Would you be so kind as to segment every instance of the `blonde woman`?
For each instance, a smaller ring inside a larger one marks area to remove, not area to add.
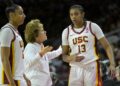
[[[31,82],[31,86],[52,86],[52,81],[50,76],[49,65],[49,60],[53,59],[54,58],[59,56],[62,52],[62,51],[61,47],[54,51],[50,52],[51,51],[53,47],[49,46],[44,47],[43,42],[43,41],[47,40],[46,32],[43,27],[43,24],[37,19],[33,20],[32,20],[26,25],[25,34],[25,38],[27,42],[27,44],[25,48],[24,55],[25,71],[26,76]]]

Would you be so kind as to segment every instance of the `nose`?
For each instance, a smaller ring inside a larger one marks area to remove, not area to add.
[[[74,16],[73,14],[72,19],[75,19],[75,15]]]

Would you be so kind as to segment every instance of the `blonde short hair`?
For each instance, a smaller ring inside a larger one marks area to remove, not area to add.
[[[32,43],[36,41],[36,37],[40,34],[38,33],[43,30],[43,24],[39,21],[41,20],[35,19],[31,20],[31,21],[27,23],[25,30],[25,39],[27,43],[30,42]]]

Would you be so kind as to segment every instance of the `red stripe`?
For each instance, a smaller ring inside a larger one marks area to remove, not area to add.
[[[91,25],[91,21],[89,24],[89,28],[91,33],[95,38],[94,42],[95,42],[94,46],[96,55],[98,56],[98,52],[97,43],[97,38],[95,34],[93,33]]]
[[[15,34],[13,30],[15,30],[14,27],[12,27],[11,25],[9,25],[11,27],[10,29],[11,29],[12,32],[13,32],[14,38],[12,39],[12,43],[16,38]],[[13,28],[13,29],[12,28]]]
[[[98,74],[97,78],[98,76],[98,81],[97,79],[98,83],[97,86],[103,86],[102,83],[102,79],[100,75],[100,66],[98,60],[97,63],[97,74],[98,72],[97,76]]]
[[[96,39],[96,37],[94,33],[93,33],[91,25],[91,21],[89,24],[90,32],[91,32],[93,36],[95,36]]]
[[[95,38],[95,46],[94,44],[96,54],[98,57],[98,51],[97,48],[98,50],[97,45],[97,38],[95,34],[96,33],[93,33],[91,25],[91,21],[89,24],[90,31]]]

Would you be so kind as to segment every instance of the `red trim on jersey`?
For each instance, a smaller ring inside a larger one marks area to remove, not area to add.
[[[15,26],[14,28],[10,23],[9,26],[13,28],[13,30],[19,34],[20,34],[18,30],[16,28],[15,30]]]
[[[81,34],[85,29],[87,25],[87,22],[85,22],[83,30],[79,32],[75,31],[74,27],[72,26],[74,25],[71,25],[73,32],[75,32],[77,34]]]
[[[97,56],[98,56],[97,43],[97,38],[95,34],[93,33],[91,25],[91,21],[89,24],[89,28],[91,33],[95,38],[95,43],[94,48],[95,46],[95,52]]]
[[[96,37],[92,30],[91,23],[90,21],[89,25],[90,31],[92,34],[93,35]]]
[[[96,86],[103,86],[102,79],[100,75],[100,65],[97,59],[96,63],[97,61],[97,75],[98,79],[97,77],[98,81],[97,79],[98,82]]]
[[[12,30],[14,37],[12,40],[12,43],[16,38],[15,33],[14,32],[12,28],[14,28],[10,25],[8,26],[12,27],[10,29]]]

